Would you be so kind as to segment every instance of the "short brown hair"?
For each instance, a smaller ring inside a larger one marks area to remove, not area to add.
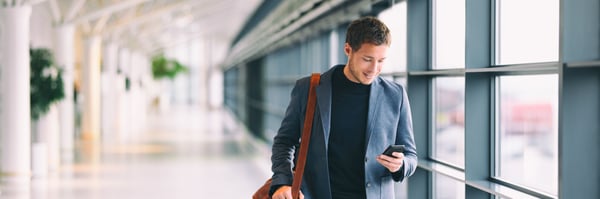
[[[376,45],[380,45],[385,44],[389,46],[391,43],[391,36],[389,28],[382,22],[378,19],[371,16],[366,16],[368,17],[363,17],[352,22],[347,29],[346,38],[345,42],[349,44],[353,51],[357,51],[363,43],[370,43]]]

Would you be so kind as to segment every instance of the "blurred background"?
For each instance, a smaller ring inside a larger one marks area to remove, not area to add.
[[[324,72],[334,65],[347,63],[343,48],[348,23],[362,16],[375,16],[387,24],[392,33],[392,43],[381,76],[403,85],[407,90],[412,107],[413,126],[420,166],[412,177],[396,185],[396,198],[600,198],[600,164],[600,1],[590,0],[287,0],[0,0],[0,198],[249,198],[270,176],[270,147],[283,117],[295,81],[314,72]]]

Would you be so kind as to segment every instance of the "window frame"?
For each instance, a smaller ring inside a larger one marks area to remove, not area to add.
[[[555,68],[548,64],[547,68],[541,69],[538,71],[509,71],[494,73],[493,77],[491,81],[493,91],[491,97],[493,103],[491,107],[492,118],[491,122],[492,126],[490,145],[492,149],[492,156],[490,159],[490,175],[489,177],[491,181],[516,190],[541,198],[553,198],[558,197],[559,193],[554,194],[543,191],[524,184],[514,182],[509,179],[499,177],[499,167],[500,155],[501,155],[499,139],[500,133],[500,122],[499,117],[501,105],[500,94],[500,78],[507,76],[517,76],[540,75],[558,75],[556,88],[559,88],[560,80],[560,75],[558,66]],[[560,99],[557,99],[558,104],[557,105],[559,111],[560,109]],[[557,186],[557,192],[560,187],[560,182],[556,182]],[[558,161],[556,167],[560,168],[560,161]],[[560,159],[560,153],[558,153],[556,158]],[[560,129],[557,129],[557,133],[560,134]],[[560,90],[557,97],[560,98]],[[556,146],[559,152],[559,146]],[[557,135],[558,140],[560,135]],[[560,113],[556,113],[560,116]]]

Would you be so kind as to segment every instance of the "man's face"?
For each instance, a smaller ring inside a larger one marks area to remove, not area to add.
[[[348,62],[344,70],[344,74],[350,81],[367,85],[371,84],[374,80],[380,73],[383,66],[384,61],[387,55],[388,45],[376,45],[369,43],[363,43],[358,51],[353,51],[349,44],[346,43],[344,47],[345,52],[348,57]]]

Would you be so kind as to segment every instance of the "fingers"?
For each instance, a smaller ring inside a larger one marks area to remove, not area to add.
[[[273,193],[272,199],[292,199],[291,190],[291,186],[281,186],[280,188],[275,191],[275,193]]]
[[[274,194],[272,197],[272,199],[292,199],[291,193],[290,195],[281,194],[277,194],[279,195]],[[300,197],[300,198],[304,198],[302,197],[304,196]]]
[[[288,194],[284,193],[282,194],[273,194],[272,199],[292,199],[292,197],[291,193]],[[304,199],[304,195],[300,192],[299,197],[300,199]]]
[[[273,193],[272,199],[292,199],[291,188],[291,186],[283,186],[278,189],[277,189],[275,193]],[[300,190],[299,194],[299,198],[301,199],[304,199],[304,196],[302,192]]]
[[[393,163],[402,163],[404,156],[404,154],[403,153],[395,152],[392,155],[395,157],[391,157],[386,155],[379,155],[378,158],[380,158],[385,161]]]
[[[403,153],[394,152],[392,155],[396,157],[392,157],[385,155],[381,155],[377,156],[376,160],[385,167],[391,172],[397,172],[402,167],[404,155]]]

